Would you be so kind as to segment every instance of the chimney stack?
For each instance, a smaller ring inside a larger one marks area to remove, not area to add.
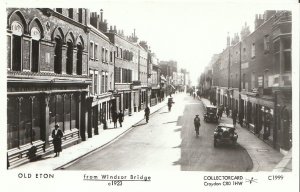
[[[103,20],[103,9],[100,9],[100,21],[102,24]]]
[[[259,14],[256,14],[255,23],[255,29],[256,29],[261,25],[263,24],[264,20],[263,15]]]
[[[96,12],[92,12],[90,15],[90,24],[94,27],[98,29],[99,27],[99,14],[98,16]]]

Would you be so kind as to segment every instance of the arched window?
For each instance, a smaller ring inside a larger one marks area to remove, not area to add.
[[[56,45],[55,46],[54,64],[54,72],[60,74],[61,74],[62,70],[62,40],[59,36],[55,38]]]
[[[32,55],[31,60],[31,71],[34,72],[38,72],[39,70],[39,60],[40,46],[40,42],[41,34],[38,28],[37,27],[33,27],[31,30],[32,43],[31,44],[31,51]]]
[[[12,64],[11,69],[14,71],[21,71],[22,69],[22,36],[24,31],[23,27],[19,22],[15,21],[11,24],[12,36]]]
[[[69,40],[67,43],[67,52],[66,67],[66,73],[68,74],[72,74],[73,70],[73,42]]]
[[[77,67],[76,71],[77,75],[82,75],[82,58],[83,48],[81,44],[77,44]]]

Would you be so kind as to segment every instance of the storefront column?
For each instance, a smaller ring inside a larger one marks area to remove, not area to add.
[[[97,105],[93,107],[93,114],[94,120],[93,118],[94,122],[95,123],[93,123],[95,127],[94,128],[94,134],[97,135],[99,134],[98,127],[98,109],[99,105]]]
[[[81,101],[80,104],[81,102],[80,109],[81,107],[80,114],[80,134],[82,141],[85,141],[86,139],[85,133],[86,131],[86,98],[85,100],[87,92],[82,92],[80,97]]]
[[[91,107],[92,102],[91,100],[93,99],[89,98],[87,102],[87,111],[88,115],[87,120],[88,121],[87,124],[87,130],[88,138],[91,138],[92,136],[92,105]]]
[[[41,138],[44,142],[45,140],[45,147],[46,149],[49,145],[49,137],[48,133],[50,133],[49,120],[49,111],[50,95],[46,94],[42,94],[41,97],[41,131]]]

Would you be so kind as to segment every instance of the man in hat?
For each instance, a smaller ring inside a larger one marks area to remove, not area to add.
[[[199,136],[199,130],[201,123],[200,125],[200,120],[199,115],[196,115],[194,119],[194,123],[196,134],[196,136]]]
[[[58,122],[55,126],[55,128],[52,132],[52,136],[53,140],[52,143],[53,141],[55,156],[53,157],[55,157],[59,156],[59,154],[62,150],[62,142],[63,132],[59,129],[59,125]]]

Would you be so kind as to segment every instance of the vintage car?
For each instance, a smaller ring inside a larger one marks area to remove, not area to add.
[[[235,132],[235,128],[234,125],[230,124],[220,123],[216,128],[214,132],[214,147],[218,147],[216,146],[220,143],[227,143],[236,144],[238,138],[238,134]]]
[[[217,107],[212,105],[208,105],[207,107],[206,105],[206,113],[204,115],[204,120],[207,122],[216,122],[217,124],[218,120],[217,111]]]

